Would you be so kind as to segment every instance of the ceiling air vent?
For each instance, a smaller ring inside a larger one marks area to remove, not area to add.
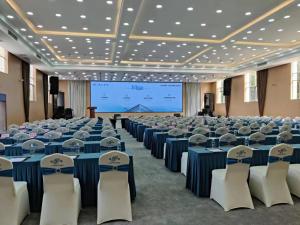
[[[8,30],[8,33],[13,39],[18,40],[17,36],[12,32],[13,31]]]
[[[41,59],[41,56],[38,54],[36,54],[36,57],[39,59]]]
[[[257,67],[264,66],[268,64],[267,62],[261,62],[263,63],[259,63],[258,62]]]

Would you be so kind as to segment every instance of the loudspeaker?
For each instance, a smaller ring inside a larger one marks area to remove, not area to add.
[[[211,109],[209,110],[213,112],[214,110],[214,94],[212,93],[205,93],[204,96],[204,108],[207,109]]]
[[[224,80],[223,85],[223,95],[226,96],[230,96],[231,94],[231,88],[232,78],[228,78]]]
[[[50,94],[52,94],[57,95],[59,91],[59,78],[57,77],[52,76],[51,78],[50,76]]]

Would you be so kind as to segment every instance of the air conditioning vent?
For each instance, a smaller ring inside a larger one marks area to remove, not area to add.
[[[263,63],[259,63],[258,62],[257,67],[263,66],[268,64],[268,62],[261,62]]]
[[[15,35],[12,31],[8,30],[8,33],[13,39],[18,40],[17,35],[16,37],[16,33]]]
[[[39,59],[41,59],[41,56],[38,54],[36,54],[36,57]]]

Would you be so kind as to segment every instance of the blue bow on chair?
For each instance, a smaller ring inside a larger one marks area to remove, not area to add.
[[[286,162],[290,162],[291,160],[291,156],[280,157],[276,156],[269,156],[268,161],[270,163],[274,163],[280,161]]]
[[[1,170],[0,173],[0,177],[12,177],[13,175],[13,169],[9,169],[7,170]]]
[[[58,173],[67,174],[74,174],[74,167],[70,167],[58,168],[48,168],[44,167],[43,169],[42,167],[42,174],[45,175],[50,175]]]
[[[247,158],[240,159],[232,158],[227,158],[226,160],[226,164],[229,165],[240,163],[247,164],[251,164],[252,157],[251,159],[251,157]]]
[[[107,165],[99,165],[99,171],[102,172],[114,171],[115,169],[115,171],[128,172],[129,168],[129,164],[125,164],[117,166]]]

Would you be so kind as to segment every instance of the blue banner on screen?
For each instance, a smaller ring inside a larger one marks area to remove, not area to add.
[[[91,81],[91,105],[97,107],[97,112],[117,112],[115,113],[136,112],[182,112],[182,83],[148,83],[126,82],[103,82]]]

